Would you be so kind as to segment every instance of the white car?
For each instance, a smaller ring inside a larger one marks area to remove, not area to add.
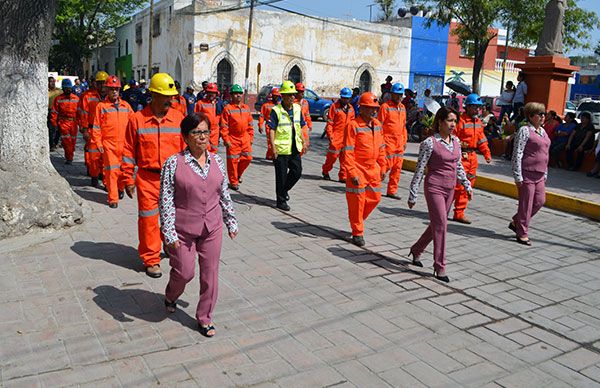
[[[600,100],[594,100],[587,98],[582,99],[577,107],[576,113],[576,117],[579,118],[579,116],[582,112],[586,111],[590,113],[592,117],[592,122],[596,130],[600,130]]]

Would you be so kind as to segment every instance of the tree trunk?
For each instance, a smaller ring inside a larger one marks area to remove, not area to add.
[[[480,77],[483,66],[484,61],[486,52],[489,45],[490,40],[486,40],[483,42],[475,42],[474,49],[474,59],[472,81],[472,92],[475,93],[480,94]]]
[[[73,193],[66,181],[59,175],[50,163],[47,124],[47,76],[50,41],[58,0],[31,0],[27,1],[0,1],[0,20],[5,32],[0,37],[0,116],[2,120],[0,127],[0,238],[23,234],[36,227],[59,227],[70,226],[82,220],[81,199]]]

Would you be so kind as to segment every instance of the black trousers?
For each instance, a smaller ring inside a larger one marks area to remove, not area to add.
[[[279,155],[273,162],[275,168],[276,188],[277,204],[286,202],[286,197],[289,190],[291,190],[301,177],[302,171],[302,164],[300,154],[296,152],[289,155]]]

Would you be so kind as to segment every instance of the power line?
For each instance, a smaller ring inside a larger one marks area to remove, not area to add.
[[[246,5],[236,6],[228,8],[222,8],[205,11],[191,12],[183,12],[180,14],[189,15],[205,15],[221,13],[236,11],[251,8],[251,3]],[[255,2],[254,7],[263,5],[268,6],[274,3],[280,2],[285,0],[266,0],[260,1],[260,0]]]

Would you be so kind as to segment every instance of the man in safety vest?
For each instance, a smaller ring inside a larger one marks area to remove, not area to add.
[[[346,128],[344,144],[344,164],[347,176],[346,183],[346,197],[348,208],[349,219],[352,231],[352,242],[358,246],[364,246],[364,221],[376,207],[381,198],[381,182],[387,168],[384,137],[380,122],[375,117],[379,106],[376,95],[370,92],[364,92],[359,99],[359,115]]]
[[[407,142],[406,119],[406,109],[400,101],[404,91],[404,86],[400,83],[394,83],[390,90],[390,98],[387,102],[382,103],[378,113],[378,120],[382,123],[384,137],[386,145],[386,157],[388,165],[389,177],[386,196],[395,199],[401,199],[401,196],[397,194],[398,186],[400,179],[405,147]]]
[[[274,86],[271,91],[267,98],[267,100],[261,107],[261,112],[259,118],[259,133],[263,134],[263,128],[265,132],[267,140],[267,149],[265,158],[268,160],[273,160],[273,153],[272,144],[270,140],[270,127],[266,125],[270,118],[271,112],[274,106],[278,105],[281,98],[281,95],[278,88]]]
[[[339,181],[345,183],[346,177],[346,173],[343,164],[343,157],[341,154],[344,143],[344,136],[346,128],[351,121],[355,119],[355,113],[353,108],[349,103],[352,96],[352,91],[346,87],[340,91],[340,99],[333,104],[329,111],[327,123],[325,129],[327,135],[329,139],[329,147],[327,151],[326,160],[322,167],[322,175],[325,180],[331,180],[329,173],[332,169],[337,159],[340,158],[340,167],[338,175]]]
[[[194,112],[204,114],[209,118],[210,124],[209,150],[214,153],[218,152],[219,139],[220,135],[220,116],[217,112],[216,106],[218,90],[216,83],[208,83],[204,89],[204,98],[197,102],[194,108]]]
[[[484,127],[482,121],[478,118],[479,110],[483,103],[477,94],[474,93],[467,96],[465,103],[466,107],[465,111],[460,118],[454,134],[460,139],[462,155],[461,160],[466,174],[473,188],[476,177],[478,162],[476,150],[479,150],[483,155],[487,163],[491,163],[491,153],[487,143],[487,139],[483,131]],[[464,215],[468,202],[468,194],[460,183],[455,186],[454,205],[454,213],[453,220],[465,224],[469,224],[472,222]]]
[[[124,184],[120,168],[122,159],[126,131],[129,119],[134,113],[130,105],[119,97],[119,92],[121,87],[121,83],[118,77],[113,75],[109,77],[105,84],[107,91],[106,99],[98,104],[94,116],[94,121],[91,132],[91,142],[94,147],[100,151],[103,161],[103,180],[108,192],[108,203],[110,208],[117,208],[119,199],[123,199],[124,189]]]
[[[78,127],[76,119],[77,113],[77,109],[79,102],[79,97],[72,93],[72,89],[73,85],[70,79],[66,78],[62,81],[61,86],[63,93],[54,98],[51,114],[51,123],[54,127],[58,127],[60,132],[62,145],[64,150],[65,160],[65,164],[72,164],[75,148]]]
[[[231,98],[231,102],[223,109],[220,120],[221,136],[227,151],[227,169],[229,181],[229,189],[238,191],[242,175],[249,165],[252,159],[252,146],[254,138],[253,118],[250,110],[247,105],[242,103],[242,95],[244,91],[240,85],[235,84],[230,88]]]
[[[304,150],[302,154],[306,153],[310,147],[310,133],[313,127],[312,120],[310,115],[309,104],[307,100],[303,98],[305,91],[305,87],[302,83],[298,82],[295,86],[297,92],[296,97],[294,103],[300,105],[302,109],[302,114],[306,124],[302,129],[302,133],[304,138]]]
[[[106,92],[104,85],[109,76],[105,71],[100,71],[96,73],[95,80],[92,84],[91,88],[82,94],[78,109],[78,119],[81,132],[85,141],[84,152],[85,163],[88,171],[88,174],[91,178],[91,184],[94,188],[99,186],[99,178],[102,173],[102,156],[99,150],[92,143],[90,134],[94,120],[97,104],[105,98]]]
[[[139,239],[138,252],[145,266],[147,275],[154,278],[162,276],[160,265],[160,256],[162,240],[159,225],[159,198],[161,169],[166,159],[185,148],[185,143],[180,133],[180,124],[184,117],[181,112],[171,107],[172,97],[178,94],[172,77],[166,73],[157,73],[151,77],[149,89],[152,97],[150,103],[140,111],[134,113],[130,118],[127,127],[121,167],[126,193],[131,199],[137,187],[138,211],[138,233]],[[134,180],[134,169],[137,164],[138,170]]]
[[[304,139],[302,135],[302,128],[306,125],[300,105],[294,103],[294,97],[297,91],[292,81],[285,80],[279,90],[282,97],[281,103],[272,108],[268,124],[270,141],[273,146],[273,161],[275,169],[276,191],[276,207],[288,212],[290,208],[287,202],[289,198],[289,192],[300,179],[302,172],[302,164],[300,155],[304,148]]]
[[[60,139],[60,133],[58,128],[51,123],[51,113],[53,106],[53,100],[63,92],[60,88],[56,87],[56,81],[54,77],[50,76],[48,79],[48,105],[47,124],[49,132],[49,144],[51,152],[55,150],[57,146]]]

